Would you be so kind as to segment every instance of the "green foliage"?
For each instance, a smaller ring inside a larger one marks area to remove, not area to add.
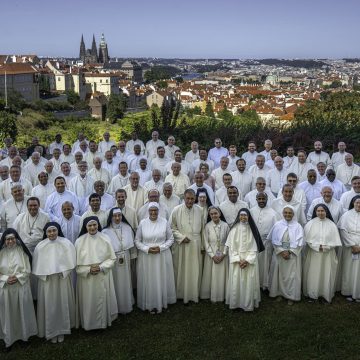
[[[215,118],[215,116],[211,102],[207,102],[205,110],[205,115],[211,118]]]
[[[111,123],[114,123],[119,119],[123,118],[126,110],[127,105],[127,101],[125,96],[121,93],[122,94],[112,94],[110,95],[106,113],[106,116]]]
[[[148,83],[152,83],[156,82],[160,80],[166,80],[170,79],[174,77],[179,73],[179,69],[175,68],[177,67],[162,65],[158,65],[153,67],[149,70],[145,72],[144,77],[144,78]]]
[[[50,84],[48,76],[44,75],[45,74],[40,74],[38,78],[39,85],[39,89],[40,93],[49,93],[50,91]]]
[[[67,96],[67,101],[72,105],[76,105],[80,100],[80,96],[73,90],[68,90],[65,92]]]
[[[325,96],[323,101],[310,100],[303,106],[298,109],[288,135],[293,138],[294,146],[311,147],[311,143],[316,139],[320,139],[327,149],[336,149],[337,142],[343,140],[348,144],[348,150],[355,154],[359,154],[358,146],[360,143],[360,93],[339,92],[341,93],[329,93]]]
[[[222,110],[218,112],[218,118],[222,119],[226,121],[230,121],[233,120],[234,116],[233,116],[232,112],[227,109],[226,104]]]
[[[16,113],[20,111],[26,107],[27,103],[20,93],[14,90],[9,90],[7,94],[8,110],[11,112]],[[5,109],[5,94],[0,94],[0,109]]]
[[[17,137],[18,131],[17,126],[16,115],[13,114],[6,111],[0,111],[0,143],[4,143],[3,142],[5,138],[10,137],[11,137],[15,142]]]
[[[330,88],[334,89],[339,88],[343,87],[342,86],[342,82],[339,80],[335,80],[330,84]]]
[[[163,80],[161,80],[156,83],[156,84],[158,88],[162,89],[166,89],[168,86],[168,85],[167,81]]]

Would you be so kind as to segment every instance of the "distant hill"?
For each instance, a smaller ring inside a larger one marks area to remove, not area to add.
[[[269,58],[271,59],[262,59],[256,60],[258,63],[266,65],[287,66],[302,68],[310,69],[311,68],[321,68],[322,66],[326,66],[327,64],[322,61],[307,59],[296,59],[292,60],[282,59],[273,59]],[[253,61],[252,64],[254,63]]]

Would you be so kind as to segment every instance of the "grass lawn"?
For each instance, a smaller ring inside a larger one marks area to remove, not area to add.
[[[74,330],[72,336],[65,336],[65,342],[61,344],[52,344],[36,337],[32,338],[28,347],[21,347],[16,343],[11,353],[7,354],[0,353],[0,360],[13,359],[146,359],[257,359],[360,359],[360,304],[347,302],[342,296],[337,296],[331,305],[302,302],[289,307],[285,301],[277,302],[264,295],[259,309],[252,313],[245,313],[241,311],[231,311],[223,304],[212,304],[208,301],[185,306],[181,303],[172,306],[160,315],[151,315],[137,309],[127,316],[120,316],[111,327],[105,330],[86,332],[82,330]]]

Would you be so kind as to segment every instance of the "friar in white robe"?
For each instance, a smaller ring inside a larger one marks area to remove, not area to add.
[[[108,213],[109,212],[101,210],[100,206],[96,206],[96,208],[94,205],[90,204],[90,209],[88,210],[81,216],[80,221],[80,227],[81,229],[84,221],[84,219],[85,219],[90,216],[96,216],[99,220],[101,226],[104,227],[105,227],[107,223]],[[92,198],[90,197],[93,195],[98,195],[95,193],[91,195],[90,194],[89,202],[91,203]]]
[[[225,245],[228,249],[229,259],[229,274],[226,298],[226,303],[232,309],[240,308],[246,311],[252,311],[259,306],[261,300],[259,276],[258,257],[258,253],[264,249],[260,235],[248,209],[242,207],[237,214],[236,221],[230,230]]]
[[[341,242],[338,229],[333,221],[328,208],[323,204],[317,204],[314,209],[314,215],[317,215],[305,225],[304,230],[305,239],[307,244],[307,249],[303,272],[303,292],[306,297],[316,300],[320,297],[322,297],[330,303],[335,293],[335,285],[337,272],[338,262],[337,256],[335,248],[341,246]]]
[[[54,186],[55,184],[56,191],[51,194],[46,201],[45,206],[45,212],[50,216],[51,220],[56,221],[56,219],[60,218],[62,213],[61,212],[61,207],[64,202],[68,201],[72,203],[74,207],[74,213],[79,214],[80,207],[79,202],[77,196],[73,193],[65,189],[66,184],[64,177],[60,176],[55,179]]]
[[[55,190],[53,183],[48,181],[48,175],[45,171],[41,171],[38,175],[39,184],[34,187],[31,192],[31,196],[36,197],[39,199],[41,208],[44,209],[46,201],[49,195],[52,194]]]
[[[281,216],[285,206],[293,206],[296,220],[302,225],[306,225],[306,219],[304,210],[301,203],[297,200],[294,195],[294,191],[292,186],[288,184],[283,186],[282,195],[278,198],[274,200],[271,207]]]
[[[95,157],[93,161],[93,166],[94,167],[89,170],[88,175],[89,176],[93,178],[94,182],[99,181],[103,181],[105,184],[105,189],[106,187],[106,190],[110,183],[112,178],[112,174],[110,174],[108,170],[104,168],[102,168],[102,163],[103,161],[101,157]]]
[[[360,196],[354,202],[354,208],[344,213],[337,224],[340,231],[341,239],[343,244],[342,259],[342,272],[341,291],[342,295],[347,296],[349,300],[360,300]]]
[[[227,223],[221,220],[221,210],[217,207],[209,207],[209,213],[211,220],[205,226],[203,234],[204,242],[204,246],[206,253],[204,260],[204,264],[201,284],[200,295],[200,299],[209,299],[213,302],[225,301],[228,276],[228,261],[226,251],[225,244],[229,230]]]
[[[349,154],[345,154],[345,163],[341,164],[337,167],[337,170],[335,167],[337,179],[341,181],[343,183],[347,190],[351,190],[351,183],[354,176],[360,176],[360,167],[356,164],[354,164],[353,159],[353,155]]]
[[[220,208],[223,214],[228,225],[231,227],[235,221],[239,210],[242,208],[248,208],[248,204],[245,202],[239,199],[239,193],[237,187],[233,186],[229,186],[227,190],[228,200],[227,200],[220,204]]]
[[[17,340],[27,341],[29,337],[38,334],[37,325],[29,280],[29,275],[31,272],[30,261],[31,263],[31,255],[29,251],[21,240],[18,234],[12,229],[8,229],[2,235],[0,242],[0,339],[4,340],[6,347],[10,347]]]
[[[177,205],[180,205],[181,201],[179,197],[177,195],[173,194],[173,188],[171,183],[165,182],[163,186],[163,195],[160,196],[159,203],[166,206],[168,208],[170,215],[172,211]]]
[[[127,204],[134,208],[136,211],[140,209],[144,204],[146,202],[147,196],[147,192],[144,188],[139,185],[139,177],[138,173],[134,172],[130,175],[130,184],[124,187],[125,192],[126,190],[127,198]]]
[[[201,256],[202,244],[203,218],[201,208],[194,204],[195,200],[195,192],[191,189],[186,189],[184,196],[184,203],[174,208],[170,220],[175,242],[172,249],[173,255],[174,271],[177,295],[177,298],[183,299],[184,303],[188,303],[189,301],[198,302],[202,272],[202,254]]]
[[[75,302],[74,291],[71,280],[71,272],[76,266],[76,255],[75,248],[71,241],[63,237],[59,224],[52,222],[48,222],[44,228],[44,235],[46,238],[37,245],[34,252],[32,273],[39,278],[38,286],[37,307],[37,313],[39,336],[44,337],[54,343],[59,342],[63,342],[64,336],[71,333],[71,328],[75,326]]]
[[[291,305],[293,301],[301,301],[301,295],[302,260],[301,251],[304,244],[303,227],[296,221],[295,210],[291,205],[285,205],[283,209],[283,215],[284,219],[275,223],[271,230],[267,238],[272,242],[274,250],[270,268],[269,285],[269,293],[270,297],[274,297],[281,296],[288,300],[288,304]]]
[[[140,222],[139,226],[136,233],[135,244],[138,249],[137,274],[137,303],[139,308],[153,312],[155,309],[159,314],[164,307],[166,309],[168,305],[176,302],[176,295],[173,264],[170,248],[174,241],[174,237],[169,224],[165,219],[159,216],[159,204],[151,201],[148,205],[148,217]]]
[[[2,231],[6,230],[5,229],[13,227],[14,222],[17,217],[21,214],[26,211],[26,202],[29,197],[24,195],[24,191],[22,185],[15,185],[12,189],[12,198],[5,202],[2,206],[0,210],[1,224]]]
[[[280,216],[268,205],[266,193],[258,193],[256,197],[257,204],[249,210],[258,228],[265,249],[258,255],[259,269],[260,285],[262,289],[269,289],[269,275],[270,267],[273,251],[273,247],[271,241],[268,240],[267,237],[271,229],[276,222],[280,220]]]
[[[76,301],[76,319],[77,327],[81,325],[86,330],[99,329],[103,329],[111,325],[112,321],[117,319],[118,309],[112,273],[112,269],[116,260],[116,256],[112,247],[110,239],[104,234],[98,231],[101,227],[96,217],[88,217],[84,222],[83,227],[80,233],[80,237],[76,240],[75,245],[77,257],[77,264],[76,271],[78,276],[77,280]]]
[[[171,183],[173,188],[173,192],[180,198],[182,198],[185,190],[190,186],[190,182],[188,176],[182,173],[181,172],[181,164],[174,162],[171,167],[171,172],[170,174],[166,176],[165,181],[167,183]]]
[[[107,235],[111,241],[116,257],[116,261],[112,270],[117,301],[118,309],[118,313],[122,314],[126,314],[132,311],[134,302],[133,290],[131,276],[131,259],[135,259],[137,256],[137,252],[134,243],[134,231],[123,216],[120,208],[116,207],[110,210],[107,223],[107,227],[101,232]]]
[[[333,191],[331,187],[326,186],[322,188],[321,193],[322,196],[315,199],[314,199],[309,208],[307,214],[307,220],[309,221],[312,219],[313,211],[316,205],[321,203],[326,205],[328,208],[330,212],[335,224],[337,224],[338,221],[343,213],[343,209],[339,201],[333,198]]]
[[[61,207],[62,215],[57,221],[59,224],[64,235],[64,237],[68,239],[74,244],[79,235],[80,231],[80,223],[81,217],[75,214],[74,213],[74,208],[71,202],[64,202]]]
[[[251,191],[253,178],[251,174],[246,170],[246,163],[244,159],[240,158],[241,159],[237,160],[236,165],[238,170],[235,171],[231,173],[231,174],[233,181],[233,185],[235,185],[239,190],[244,198],[246,194]]]

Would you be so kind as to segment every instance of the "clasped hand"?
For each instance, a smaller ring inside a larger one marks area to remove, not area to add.
[[[18,280],[16,276],[14,274],[13,276],[9,276],[8,281],[7,279],[7,284],[10,285],[12,285],[18,282]]]
[[[240,260],[239,265],[241,269],[245,269],[248,265],[249,263],[245,260]]]
[[[100,271],[100,266],[97,264],[93,264],[95,265],[91,265],[90,268],[90,274],[95,275],[97,275],[101,270]]]
[[[153,254],[161,253],[160,252],[160,247],[158,246],[153,246],[155,247],[150,247],[148,251],[148,253]]]
[[[288,260],[290,259],[290,252],[286,250],[284,251],[283,251],[280,253],[283,258],[283,259]]]

